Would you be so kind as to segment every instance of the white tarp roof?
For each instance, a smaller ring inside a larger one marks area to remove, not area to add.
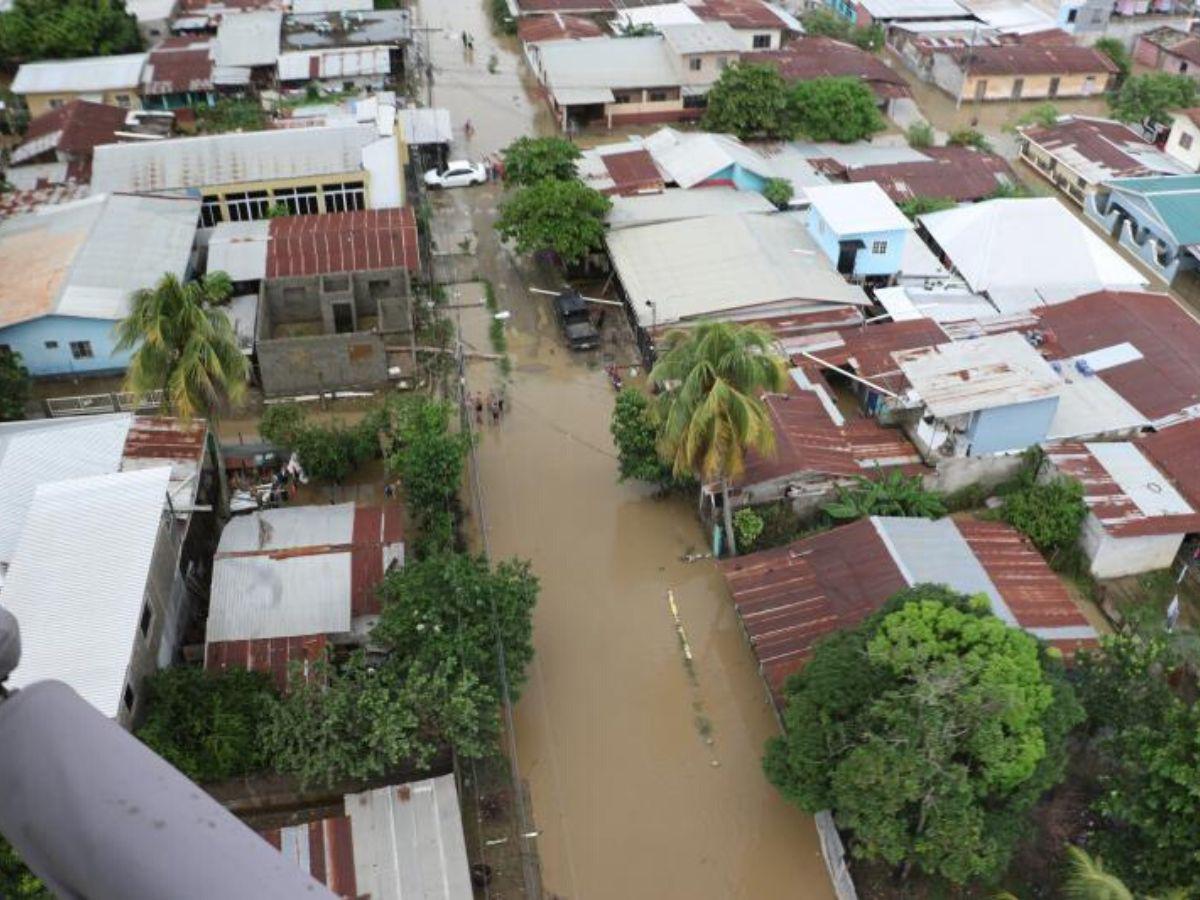
[[[1146,286],[1149,280],[1053,197],[1020,199],[997,199],[921,216],[919,220],[973,290],[987,293],[1002,315],[1062,301],[1105,288],[1138,290]]]
[[[9,680],[14,688],[50,678],[64,681],[107,717],[118,714],[139,622],[171,472],[168,466],[43,484],[37,488],[3,588],[2,602],[20,621],[23,651],[21,663]]]
[[[29,63],[20,66],[11,86],[13,92],[20,95],[51,93],[83,93],[100,92],[125,88],[135,89],[140,85],[142,72],[148,53],[136,53],[123,55]]]

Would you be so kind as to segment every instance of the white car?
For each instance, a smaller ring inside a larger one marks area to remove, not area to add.
[[[487,180],[487,174],[483,165],[464,160],[451,160],[443,170],[432,169],[424,173],[424,181],[427,186],[445,188],[463,187],[475,184],[484,184]]]

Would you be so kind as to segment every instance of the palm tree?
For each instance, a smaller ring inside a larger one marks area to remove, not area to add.
[[[774,452],[774,430],[761,394],[785,389],[787,381],[786,363],[774,352],[774,338],[764,328],[721,322],[703,322],[686,331],[671,332],[663,342],[664,352],[650,374],[651,380],[669,388],[661,395],[657,412],[659,423],[659,450],[676,475],[691,474],[703,481],[720,480],[725,530],[731,553],[737,553],[728,493],[729,480],[744,472],[746,452],[752,449],[766,456]]]
[[[1128,888],[1120,878],[1105,870],[1101,859],[1090,855],[1079,847],[1067,846],[1069,873],[1062,887],[1062,896],[1068,900],[1137,900],[1138,895]],[[1157,900],[1184,900],[1188,893],[1180,889],[1170,889]],[[1155,896],[1144,895],[1143,900],[1156,900]]]
[[[165,274],[153,288],[135,291],[129,315],[117,325],[118,350],[135,349],[126,377],[126,390],[141,396],[156,390],[163,390],[163,406],[186,420],[199,415],[212,419],[222,406],[238,401],[245,392],[249,366],[240,349],[230,320],[224,311],[215,306],[229,297],[233,287],[225,272],[211,273],[201,280],[182,283],[174,274]]]

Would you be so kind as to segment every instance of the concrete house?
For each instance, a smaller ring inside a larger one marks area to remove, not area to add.
[[[300,214],[398,207],[404,204],[403,167],[407,160],[407,149],[393,123],[384,129],[374,124],[342,124],[296,129],[230,133],[171,139],[149,143],[117,144],[98,148],[94,156],[92,186],[96,192],[129,192],[201,197],[201,228],[208,229],[221,222],[240,222],[265,219],[269,210],[279,203]]]
[[[1200,170],[1200,106],[1171,113],[1172,124],[1164,150],[1169,155],[1179,162],[1189,172]]]
[[[383,89],[390,80],[404,78],[406,49],[411,39],[410,13],[405,9],[357,11],[286,16],[283,21],[282,41],[278,61],[278,78],[282,85],[301,88],[315,81],[332,90]]]
[[[18,351],[34,377],[121,372],[128,366],[130,352],[116,349],[115,324],[128,314],[131,293],[154,285],[165,273],[187,278],[200,205],[196,199],[100,194],[83,200],[47,207],[0,223],[0,352]]]
[[[48,163],[63,163],[62,175],[41,176],[50,181],[87,181],[90,176],[92,155],[96,145],[118,141],[117,133],[125,129],[128,111],[124,108],[81,100],[74,100],[31,120],[20,143],[11,149],[9,157],[10,167],[37,166]]]
[[[1200,175],[1175,175],[1177,176],[1121,178],[1105,181],[1085,205],[1085,213],[1109,232],[1125,248],[1169,283],[1182,271],[1196,269],[1200,262]]]
[[[201,105],[213,106],[221,94],[243,94],[250,86],[251,72],[250,67],[220,66],[216,64],[217,46],[215,40],[207,36],[173,36],[165,39],[150,51],[144,71],[141,91],[143,104],[148,109],[170,110]]]
[[[780,50],[768,51],[756,51],[745,56],[744,62],[769,64],[777,68],[787,82],[805,81],[827,77],[847,77],[857,79],[873,91],[882,110],[890,112],[893,101],[911,97],[911,91],[905,79],[875,55],[848,43],[821,36],[804,36],[791,41]]]
[[[898,204],[918,198],[948,198],[960,203],[986,200],[999,190],[1016,184],[1016,177],[1007,162],[997,154],[980,151],[969,147],[947,146],[923,148],[920,152],[923,160],[867,165],[848,168],[844,176],[848,182],[873,182],[878,184],[892,201]]]
[[[1097,578],[1113,578],[1153,571],[1171,566],[1187,534],[1200,531],[1200,515],[1135,442],[1082,443],[1069,442],[1050,447],[1047,452],[1047,465],[1053,472],[1081,482],[1088,511],[1082,527],[1081,545],[1090,563],[1090,573]]]
[[[1082,206],[1100,183],[1109,179],[1161,174],[1181,174],[1186,171],[1183,165],[1125,124],[1111,120],[1080,116],[1064,116],[1051,126],[1027,126],[1018,130],[1021,157],[1041,175]]]
[[[78,99],[131,109],[141,108],[139,96],[143,69],[147,58],[145,52],[122,55],[28,63],[19,66],[10,89],[24,100],[33,118]]]
[[[875,182],[864,182],[854,184],[807,187],[806,192],[811,204],[808,219],[808,230],[813,239],[838,272],[851,279],[890,278],[901,270],[905,244],[914,226]]]
[[[1105,55],[1089,47],[1055,44],[1049,45],[1024,44],[1020,45],[980,46],[934,53],[932,77],[935,84],[957,102],[976,102],[1034,100],[1096,96],[1108,90],[1117,71],[1115,64]]]
[[[1200,78],[1200,36],[1171,27],[1160,27],[1148,31],[1138,36],[1133,53],[1135,61],[1148,67],[1172,74],[1185,75],[1194,78]]]

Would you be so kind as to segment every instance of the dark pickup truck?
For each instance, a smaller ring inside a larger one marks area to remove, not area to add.
[[[557,321],[570,349],[575,350],[587,350],[599,347],[599,332],[590,317],[586,301],[576,291],[564,291],[554,298],[554,308]]]

